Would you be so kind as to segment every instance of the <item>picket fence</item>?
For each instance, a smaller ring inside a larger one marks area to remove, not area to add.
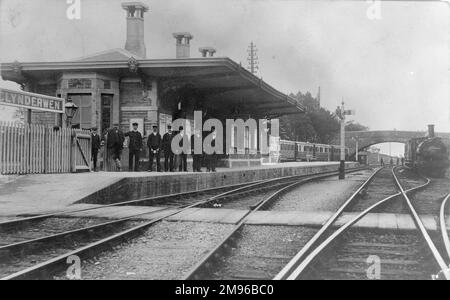
[[[0,122],[0,173],[4,175],[21,174],[65,173],[90,170],[91,150],[91,137],[89,132],[81,130],[62,128],[55,128],[37,124],[23,124],[8,122]]]

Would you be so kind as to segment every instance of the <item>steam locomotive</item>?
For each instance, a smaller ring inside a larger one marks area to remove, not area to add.
[[[427,137],[411,139],[407,143],[405,149],[405,161],[406,165],[417,170],[425,175],[432,177],[444,177],[447,170],[450,165],[448,148],[447,147],[441,138],[435,136],[434,125],[429,125],[428,133]]]

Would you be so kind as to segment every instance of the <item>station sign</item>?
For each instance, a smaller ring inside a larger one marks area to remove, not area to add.
[[[5,105],[34,110],[51,112],[55,113],[64,114],[64,109],[65,100],[61,98],[54,97],[38,94],[21,91],[16,91],[0,88],[0,105]]]

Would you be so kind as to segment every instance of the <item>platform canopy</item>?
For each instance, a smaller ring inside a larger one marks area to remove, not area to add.
[[[228,58],[152,59],[146,59],[134,58],[129,52],[117,49],[72,61],[62,62],[55,62],[5,63],[1,65],[1,73],[4,80],[10,80],[20,83],[50,81],[57,82],[61,75],[66,72],[94,72],[120,78],[134,76],[157,79],[160,84],[158,88],[158,93],[163,93],[170,89],[188,89],[193,93],[201,96],[203,104],[229,116],[237,117],[248,114],[260,116],[273,117],[289,114],[296,114],[304,112],[303,106],[295,99],[275,89],[259,78],[248,71],[239,64]]]

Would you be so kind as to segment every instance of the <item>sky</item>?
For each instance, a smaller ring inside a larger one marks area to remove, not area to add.
[[[374,4],[363,1],[229,0],[143,0],[151,9],[145,16],[147,58],[175,58],[175,43],[172,32],[189,31],[194,35],[191,45],[191,57],[199,57],[198,48],[202,46],[212,46],[218,49],[217,56],[226,56],[246,66],[247,48],[251,41],[257,44],[260,69],[259,76],[272,86],[285,93],[310,92],[315,96],[320,85],[322,105],[332,111],[344,98],[347,108],[356,110],[356,115],[352,118],[374,130],[426,130],[426,124],[435,123],[437,131],[450,131],[449,70],[449,39],[450,5],[440,2],[381,2],[378,18],[369,18],[368,13]],[[126,33],[125,12],[121,9],[121,0],[81,0],[80,20],[68,20],[67,15],[67,0],[0,0],[0,61],[58,61],[70,59],[113,48],[124,48]],[[0,86],[13,87],[11,83],[0,81]],[[0,109],[0,119],[6,118],[7,113]]]

